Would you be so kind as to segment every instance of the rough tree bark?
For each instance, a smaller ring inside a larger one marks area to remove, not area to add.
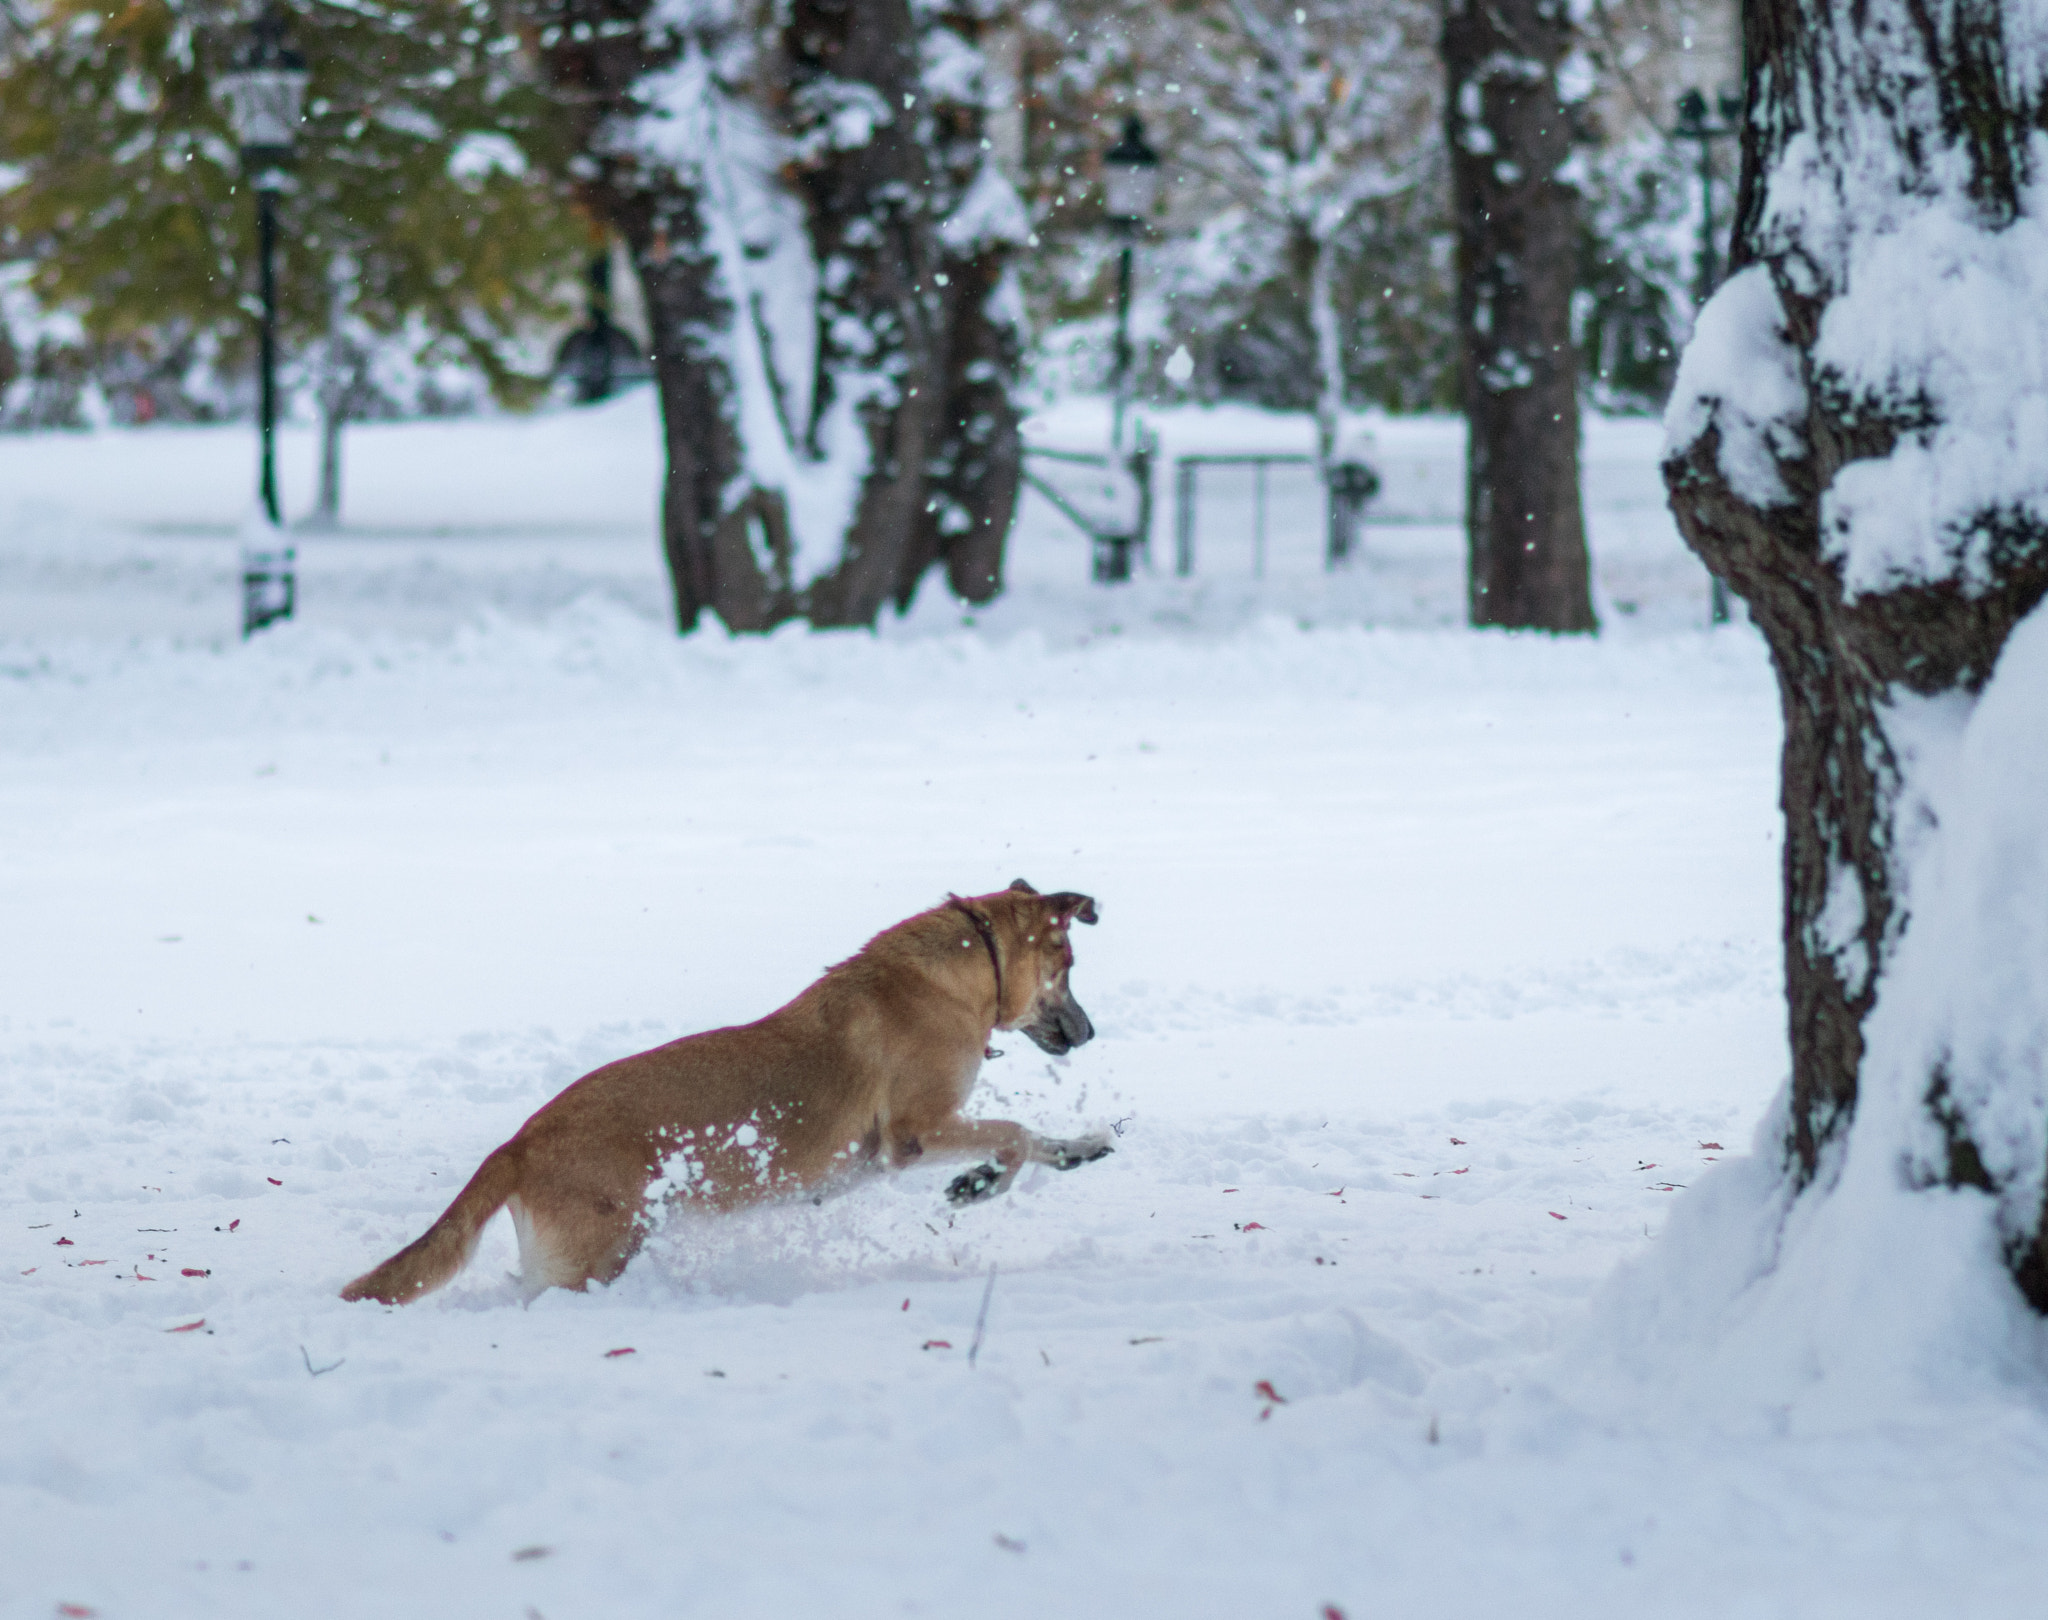
[[[1902,852],[1920,833],[1926,810],[1906,788],[1919,699],[1966,705],[1987,679],[2011,630],[2048,592],[2048,529],[2038,504],[2012,498],[2014,462],[2042,464],[2042,445],[1994,432],[1999,392],[2024,393],[2029,366],[1957,368],[1941,324],[1992,285],[1967,274],[2023,224],[2044,105],[2033,43],[2009,52],[2005,10],[1994,0],[1930,7],[1916,0],[1746,0],[1748,106],[1730,279],[1704,313],[1674,396],[1666,477],[1682,534],[1708,566],[1745,600],[1772,653],[1783,707],[1784,946],[1792,1060],[1787,1166],[1798,1186],[1827,1179],[1858,1105],[1868,1019],[1909,918],[1901,898]],[[1999,1191],[1939,1060],[1922,1075],[1926,1115],[1948,1148],[1931,1179]],[[2048,1309],[2039,1207],[2008,1228],[2010,1266],[2036,1308]],[[2039,355],[2048,314],[2022,296],[2010,312],[2012,353]],[[1955,473],[1979,463],[2005,470],[1972,495]],[[1899,266],[1926,266],[1925,280],[1900,279]]]
[[[821,266],[819,367],[809,431],[815,431],[842,387],[859,386],[870,463],[836,568],[809,583],[804,605],[813,624],[871,624],[886,601],[906,607],[926,569],[943,560],[955,593],[979,603],[998,593],[1003,546],[1021,475],[1020,427],[1003,382],[1015,369],[1014,337],[988,314],[1003,265],[1002,244],[970,236],[949,244],[944,227],[982,170],[983,109],[924,82],[922,30],[908,0],[793,0],[783,32],[785,111],[802,152],[794,178],[805,203],[815,258]],[[859,143],[816,138],[850,107],[883,112]],[[981,22],[965,7],[933,24],[963,45],[975,42]]]
[[[1446,73],[1446,121],[1457,237],[1457,308],[1461,337],[1461,389],[1469,434],[1467,464],[1468,597],[1472,624],[1569,632],[1596,631],[1579,489],[1578,357],[1570,323],[1579,238],[1579,195],[1560,174],[1570,155],[1573,128],[1557,77],[1576,41],[1568,7],[1559,0],[1447,0],[1440,46]]]
[[[927,570],[942,564],[953,592],[973,603],[995,596],[1021,469],[1021,440],[1008,389],[1019,359],[1014,331],[995,312],[1008,242],[968,217],[988,172],[971,58],[977,15],[914,13],[907,0],[794,0],[776,22],[706,6],[693,18],[646,0],[526,0],[545,70],[571,115],[565,144],[591,208],[620,232],[643,284],[667,456],[662,525],[680,629],[690,630],[709,607],[734,631],[764,630],[795,616],[822,625],[871,624],[886,604],[907,605]],[[790,187],[800,201],[816,276],[815,339],[783,346],[816,352],[804,404],[792,407],[776,377],[775,318],[737,265],[769,248],[741,236],[761,185]],[[794,497],[772,470],[779,462],[798,476],[833,453],[822,437],[835,402],[856,403],[868,463],[843,534],[817,537],[806,566]],[[742,112],[788,143],[781,176],[733,173],[753,155]],[[691,108],[705,129],[729,114],[733,150],[677,150]],[[702,83],[679,93],[695,52]],[[728,54],[746,82],[719,81]],[[927,83],[934,59],[950,70]],[[837,549],[816,567],[820,542]]]
[[[787,552],[777,497],[750,487],[733,409],[735,390],[722,337],[735,315],[720,287],[718,261],[708,242],[701,190],[692,176],[640,151],[617,133],[643,113],[642,86],[651,76],[675,64],[690,41],[666,29],[652,0],[525,0],[524,9],[545,73],[566,113],[561,154],[592,212],[620,233],[643,285],[666,456],[662,509],[663,545],[672,583],[678,629],[691,631],[705,609],[716,609],[731,629],[769,628],[792,610],[787,586],[762,567],[747,539],[750,523],[784,543],[765,547],[768,557]]]

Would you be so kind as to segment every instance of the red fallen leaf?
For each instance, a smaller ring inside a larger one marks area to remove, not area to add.
[[[1701,1150],[1709,1150],[1726,1151],[1719,1142],[1701,1142],[1698,1144]]]
[[[910,1306],[910,1300],[906,1297],[903,1301],[900,1309],[906,1313]]]
[[[1270,1381],[1263,1379],[1254,1384],[1254,1393],[1272,1404],[1287,1404],[1286,1398],[1279,1394]]]
[[[205,1319],[201,1318],[188,1323],[180,1325],[164,1330],[167,1333],[178,1334],[192,1332],[205,1326]]]
[[[1227,1194],[1231,1193],[1235,1193],[1239,1191],[1239,1189],[1235,1187],[1229,1187],[1222,1189],[1222,1192]]]
[[[1325,1194],[1326,1196],[1337,1197],[1341,1198],[1346,1190],[1345,1186]]]
[[[1321,1620],[1347,1620],[1345,1613],[1337,1604],[1326,1604],[1322,1607]]]
[[[104,1259],[97,1260],[82,1260],[76,1263],[82,1267],[99,1266],[108,1264],[111,1261]]]
[[[621,1347],[609,1350],[604,1353],[605,1359],[613,1359],[637,1354],[635,1347]]]
[[[1448,1172],[1454,1175],[1463,1175],[1469,1173],[1470,1166],[1457,1169]]]
[[[183,1268],[181,1274],[186,1277],[205,1277],[210,1276],[210,1269],[190,1268]]]
[[[67,1237],[61,1237],[55,1241],[54,1246],[75,1246],[73,1241]]]
[[[1260,1230],[1266,1229],[1263,1224],[1255,1221],[1244,1223],[1241,1229],[1245,1231]]]
[[[57,1613],[69,1620],[79,1620],[96,1615],[97,1611],[89,1606],[60,1602],[57,1606]]]
[[[142,1281],[154,1281],[158,1279],[139,1272],[139,1270],[134,1273],[135,1280]]]
[[[940,1339],[931,1339],[924,1342],[921,1348],[925,1350],[930,1350],[936,1348],[952,1348],[951,1342]]]
[[[20,1275],[26,1275],[32,1274],[40,1268],[32,1267],[21,1272]]]
[[[270,1184],[276,1186],[281,1186],[282,1182],[278,1178],[270,1177],[266,1177]]]
[[[239,1218],[230,1221],[227,1231],[232,1232],[237,1229],[240,1223]]]
[[[1451,1145],[1467,1145],[1466,1140],[1454,1136],[1447,1138]]]
[[[1395,1175],[1406,1177],[1411,1179],[1415,1178],[1416,1173],[1406,1172],[1396,1172]]]
[[[1568,1218],[1560,1212],[1548,1211],[1552,1218],[1562,1221]]]

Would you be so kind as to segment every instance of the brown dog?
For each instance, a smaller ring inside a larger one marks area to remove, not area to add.
[[[406,1303],[452,1279],[471,1258],[484,1225],[502,1205],[512,1212],[528,1292],[611,1281],[626,1267],[665,1202],[727,1211],[770,1198],[821,1192],[863,1171],[899,1167],[926,1155],[987,1159],[949,1184],[948,1198],[963,1205],[1005,1190],[1027,1160],[1069,1169],[1112,1151],[1104,1138],[1064,1141],[1039,1137],[1016,1123],[961,1117],[993,1028],[1020,1029],[1045,1051],[1060,1055],[1094,1037],[1092,1025],[1068,988],[1071,922],[1096,923],[1094,900],[1074,892],[1041,895],[1021,879],[1002,893],[949,901],[884,931],[784,1007],[755,1023],[693,1035],[599,1068],[562,1091],[489,1156],[442,1216],[422,1237],[342,1290],[343,1299]]]

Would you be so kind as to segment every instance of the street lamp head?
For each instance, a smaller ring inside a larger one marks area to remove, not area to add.
[[[293,159],[309,74],[305,59],[286,42],[284,13],[271,3],[254,19],[248,43],[232,71],[220,77],[219,93],[227,100],[244,170],[259,189],[281,189],[284,169]]]
[[[1106,215],[1116,227],[1135,232],[1151,214],[1156,203],[1160,181],[1160,155],[1146,140],[1141,119],[1133,113],[1124,120],[1121,138],[1102,155]]]
[[[1680,138],[1699,139],[1708,134],[1708,105],[1704,94],[1697,88],[1689,88],[1680,95],[1677,105],[1678,122],[1674,133]]]

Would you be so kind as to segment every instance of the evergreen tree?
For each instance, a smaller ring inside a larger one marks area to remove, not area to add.
[[[501,401],[527,402],[544,383],[530,362],[539,325],[566,316],[563,292],[588,239],[566,188],[526,154],[549,151],[554,110],[530,74],[504,10],[493,0],[298,0],[286,7],[289,31],[312,71],[292,188],[281,202],[280,327],[286,354],[340,359],[380,345],[423,367],[453,361],[478,371]],[[0,260],[27,260],[32,290],[45,307],[75,311],[94,350],[127,354],[135,375],[176,383],[199,371],[243,379],[253,364],[254,215],[216,83],[243,44],[247,19],[217,0],[136,0],[113,9],[77,0],[44,0],[0,48],[0,160],[17,172],[0,197]],[[324,379],[319,392],[332,431],[378,396]]]

